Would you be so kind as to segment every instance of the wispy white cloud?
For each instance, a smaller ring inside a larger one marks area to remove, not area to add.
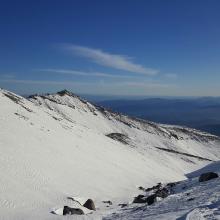
[[[62,69],[52,69],[48,68],[50,69],[37,69],[33,71],[47,72],[61,74],[75,75],[82,76],[98,77],[115,78],[134,78],[134,76],[122,75],[114,75],[106,73],[98,72],[86,72],[74,70]]]
[[[59,85],[63,86],[80,85],[89,85],[92,83],[82,82],[77,82],[65,81],[61,81],[45,80],[27,80],[23,79],[25,80],[15,79],[0,79],[0,82],[3,83],[9,83],[20,84],[24,84],[41,85]]]
[[[135,63],[134,63],[132,58],[128,56],[117,54],[111,54],[107,52],[105,52],[100,49],[96,49],[80,46],[69,44],[65,44],[61,46],[63,47],[62,48],[68,51],[69,51],[75,55],[87,58],[92,61],[100,65],[130,72],[148,75],[156,75],[159,71],[155,69],[149,68],[147,68],[139,64]]]
[[[70,85],[68,86],[75,85],[85,85],[102,86],[106,86],[125,87],[134,87],[141,88],[139,87],[158,88],[165,88],[176,87],[176,85],[172,84],[164,84],[159,82],[147,81],[139,82],[141,81],[136,81],[130,82],[132,81],[115,82],[111,82],[107,81],[108,82],[103,81],[95,82],[83,82],[73,81],[75,82],[69,81],[63,81],[43,80],[29,80],[11,79],[0,79],[0,82],[9,83],[22,84],[26,84],[45,85]]]

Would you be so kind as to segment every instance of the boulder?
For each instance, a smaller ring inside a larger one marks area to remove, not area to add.
[[[146,198],[144,198],[144,195],[138,195],[138,196],[134,198],[133,203],[146,203],[146,201],[147,203]]]
[[[94,210],[96,210],[95,205],[92,199],[88,199],[84,204],[83,206],[87,208],[88,209],[96,211]]]
[[[155,194],[148,196],[146,199],[148,205],[149,205],[153,204],[156,200],[156,196],[157,198],[156,194]]]
[[[73,208],[66,206],[64,206],[63,213],[63,215],[83,215],[84,213],[81,209],[77,208]]]
[[[213,172],[209,172],[201,174],[199,178],[199,182],[202,182],[210,180],[216,178],[218,178],[218,174]]]

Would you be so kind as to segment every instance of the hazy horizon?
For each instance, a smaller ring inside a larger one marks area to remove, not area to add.
[[[64,88],[59,90],[40,92],[42,91],[31,93],[22,93],[14,91],[13,89],[8,91],[10,91],[13,92],[21,96],[26,97],[37,94],[39,95],[52,94],[56,93],[60,91],[66,90],[73,93],[74,94],[92,101],[96,101],[103,100],[101,101],[110,100],[121,100],[119,99],[126,100],[137,100],[152,99],[156,98],[161,99],[204,99],[202,98],[218,99],[220,98],[220,94],[219,96],[178,96],[172,95],[174,96],[158,95],[120,95],[100,94],[93,94],[77,93],[76,91],[70,90]],[[7,90],[9,90],[6,88],[1,88]]]

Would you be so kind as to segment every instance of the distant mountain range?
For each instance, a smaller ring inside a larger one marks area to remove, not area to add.
[[[137,117],[153,121],[159,123],[182,125],[206,131],[216,135],[220,135],[220,97],[205,97],[203,98],[150,98],[139,100],[131,100],[123,99],[117,100],[97,101],[97,105],[98,104],[111,109],[118,112],[121,112],[128,115]]]

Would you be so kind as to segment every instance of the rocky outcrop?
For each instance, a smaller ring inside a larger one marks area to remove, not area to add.
[[[172,193],[172,189],[178,182],[174,183],[169,183],[164,186],[160,183],[152,187],[145,189],[144,187],[140,186],[138,189],[143,191],[146,192],[146,195],[138,195],[138,196],[134,198],[133,203],[148,203],[146,204],[151,205],[158,200],[157,199],[157,198],[161,198],[163,199],[167,197]]]
[[[134,198],[133,203],[146,203],[147,202],[146,199],[144,195],[138,195],[138,196]]]
[[[165,198],[169,195],[169,191],[168,188],[164,187],[165,188],[159,189],[155,192],[155,195],[156,197]]]
[[[189,157],[199,159],[197,160],[209,161],[213,161],[207,158],[202,157],[195,155],[190,154],[188,153],[180,152],[175,150],[169,149],[158,147],[156,147],[157,149],[171,153],[182,155]]]
[[[213,172],[209,172],[201,174],[199,178],[199,182],[202,182],[210,180],[216,178],[218,178],[218,174]]]
[[[107,137],[112,138],[112,139],[120,142],[124,144],[129,144],[129,137],[127,135],[120,133],[110,133],[106,135]]]

